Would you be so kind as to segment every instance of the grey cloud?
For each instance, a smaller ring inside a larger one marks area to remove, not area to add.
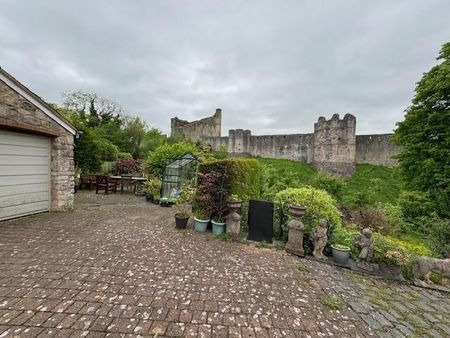
[[[0,65],[37,93],[50,101],[61,102],[60,92],[81,89],[95,92],[120,103],[128,111],[142,116],[149,124],[168,132],[170,127],[169,117],[176,115],[184,119],[195,119],[210,115],[217,106],[223,109],[223,128],[249,128],[256,134],[309,132],[319,115],[354,113],[358,119],[358,133],[390,132],[401,118],[412,97],[415,83],[433,65],[441,45],[450,39],[449,2],[445,0],[423,1],[379,1],[373,2],[351,1],[139,1],[48,1],[0,0]]]

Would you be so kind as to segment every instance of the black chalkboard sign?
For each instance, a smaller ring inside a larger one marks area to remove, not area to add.
[[[249,207],[248,220],[249,232],[248,239],[256,241],[264,241],[268,243],[272,243],[273,231],[273,218],[274,206],[272,202],[265,201],[249,200]]]

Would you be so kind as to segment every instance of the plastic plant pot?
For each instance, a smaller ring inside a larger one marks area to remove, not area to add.
[[[185,216],[187,215],[176,214],[175,217],[176,228],[179,229],[185,229],[187,225],[189,219],[190,218]]]
[[[214,235],[218,236],[224,233],[225,231],[225,225],[226,223],[219,222],[213,221],[211,221],[212,225],[212,231]]]
[[[208,224],[211,221],[208,219],[204,220],[194,217],[194,227],[197,232],[206,232]]]

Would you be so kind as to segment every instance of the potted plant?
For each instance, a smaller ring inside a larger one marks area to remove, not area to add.
[[[210,220],[208,213],[203,210],[198,208],[194,212],[194,227],[196,231],[201,232],[206,232],[208,224]]]
[[[146,190],[147,194],[147,196],[152,196],[146,200],[151,201],[155,204],[159,204],[159,202],[161,198],[161,185],[162,185],[161,181],[157,178],[153,177],[154,178],[149,178],[145,183]]]
[[[344,245],[338,244],[332,244],[331,246],[334,259],[337,264],[342,265],[347,265],[349,260],[350,252],[350,247]]]
[[[213,234],[217,236],[223,234],[225,231],[225,226],[226,224],[223,216],[219,215],[221,216],[218,215],[211,220]]]
[[[176,228],[181,229],[186,228],[188,221],[190,217],[191,208],[191,204],[194,194],[193,189],[186,187],[182,187],[181,191],[179,196],[175,202],[175,210],[176,208],[175,218]]]
[[[227,203],[227,207],[230,209],[235,210],[240,208],[242,204],[242,200],[237,194],[233,194],[228,198]]]

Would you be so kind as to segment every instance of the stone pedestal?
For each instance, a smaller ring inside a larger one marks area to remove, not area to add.
[[[236,237],[239,235],[240,231],[241,216],[239,215],[238,211],[242,204],[242,202],[238,201],[229,201],[227,204],[229,211],[228,215],[226,217],[226,233],[234,237]]]
[[[288,224],[289,232],[288,237],[288,241],[285,247],[286,252],[299,256],[304,257],[303,239],[304,225],[300,220],[300,216],[304,214],[307,208],[303,206],[290,205],[289,208],[289,212],[292,217]]]

